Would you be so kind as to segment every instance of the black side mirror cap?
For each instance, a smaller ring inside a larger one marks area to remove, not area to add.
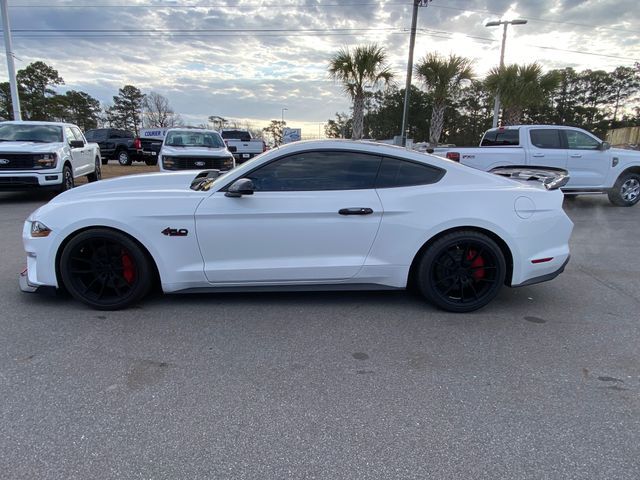
[[[71,140],[69,143],[70,147],[73,148],[83,148],[85,145],[83,141],[79,140]]]
[[[237,198],[246,195],[253,195],[255,189],[252,180],[247,178],[241,178],[232,183],[228,188],[224,196]]]
[[[611,147],[610,143],[609,143],[605,141],[600,144],[600,148],[598,149],[605,151],[605,150],[609,150]]]

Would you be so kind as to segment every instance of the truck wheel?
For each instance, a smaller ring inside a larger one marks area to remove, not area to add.
[[[122,150],[118,152],[116,157],[120,165],[125,166],[130,166],[132,162],[130,158],[129,154],[126,150]]]
[[[107,165],[109,160],[108,158],[102,158],[101,162],[103,166],[104,165]]]
[[[157,157],[156,158],[150,159],[146,159],[145,161],[146,165],[151,166],[157,165],[158,162]]]
[[[63,169],[62,176],[62,183],[59,188],[58,191],[61,193],[71,189],[75,187],[73,173],[69,165],[65,165]]]
[[[432,304],[443,310],[460,313],[474,311],[484,306],[495,298],[504,283],[506,274],[506,264],[503,253],[495,242],[487,236],[479,232],[465,230],[449,233],[436,240],[424,253],[418,264],[417,277],[417,287],[421,294]]]
[[[640,174],[634,173],[628,173],[620,176],[615,183],[612,189],[608,193],[608,197],[611,203],[617,206],[629,207],[635,205],[640,199]]]
[[[95,163],[94,172],[91,173],[87,175],[87,178],[88,182],[93,182],[97,181],[101,179],[101,163],[99,157],[95,157]]]

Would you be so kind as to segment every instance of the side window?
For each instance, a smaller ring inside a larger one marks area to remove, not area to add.
[[[391,158],[385,157],[382,162],[376,182],[376,188],[385,188],[409,186],[432,184],[438,182],[444,175],[445,171],[441,169],[427,165]]]
[[[532,145],[538,148],[545,149],[563,149],[560,135],[560,131],[556,129],[532,129],[530,132],[530,137]]]
[[[592,137],[582,132],[577,131],[573,130],[565,130],[567,140],[568,148],[570,149],[591,150],[595,150],[599,148],[600,142]]]
[[[73,132],[75,136],[75,139],[79,141],[85,141],[84,137],[82,133],[79,129],[78,127],[71,127],[71,129]]]
[[[70,143],[71,141],[76,140],[74,133],[70,127],[66,126],[64,128],[65,132],[66,140],[67,138],[67,143]]]
[[[381,160],[379,156],[343,151],[311,151],[299,153],[279,159],[262,167],[247,176],[254,181],[255,191],[308,191],[374,189],[374,184]]]
[[[116,139],[120,137],[120,132],[117,130],[110,130],[109,135],[109,139]]]

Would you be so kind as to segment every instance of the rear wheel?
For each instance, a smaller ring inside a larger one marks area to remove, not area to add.
[[[130,158],[129,153],[125,150],[121,150],[117,153],[116,157],[120,165],[125,166],[130,166],[132,162]]]
[[[95,157],[95,163],[94,172],[91,173],[87,175],[87,178],[88,182],[93,182],[97,181],[101,179],[101,163],[99,157]]]
[[[619,177],[613,187],[608,193],[608,197],[611,203],[618,206],[634,206],[640,199],[640,174],[634,173],[627,173]]]
[[[91,307],[102,310],[115,310],[124,308],[142,299],[149,291],[152,281],[152,271],[149,260],[143,251],[132,239],[121,233],[106,229],[91,229],[74,236],[65,247],[60,258],[59,269],[63,284],[72,296]]]
[[[146,159],[145,161],[146,165],[151,166],[157,165],[158,161],[156,156],[155,158],[150,159]]]
[[[485,306],[497,295],[505,280],[506,264],[502,251],[492,239],[481,233],[473,231],[458,231],[446,235],[435,241],[423,255],[418,267],[417,281],[419,290],[426,299],[439,308],[453,312],[470,312]]]

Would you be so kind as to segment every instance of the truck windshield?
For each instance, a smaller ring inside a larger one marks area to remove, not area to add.
[[[58,143],[63,141],[62,127],[53,125],[23,124],[12,124],[0,124],[0,141],[20,141],[46,143]]]
[[[243,142],[247,142],[252,140],[251,135],[248,131],[236,130],[225,130],[221,132],[222,138],[229,140],[229,139],[234,140],[239,140]]]
[[[224,143],[219,135],[214,132],[203,132],[184,130],[186,131],[173,131],[168,133],[165,139],[165,145],[170,146],[200,147],[217,148],[224,148]]]

